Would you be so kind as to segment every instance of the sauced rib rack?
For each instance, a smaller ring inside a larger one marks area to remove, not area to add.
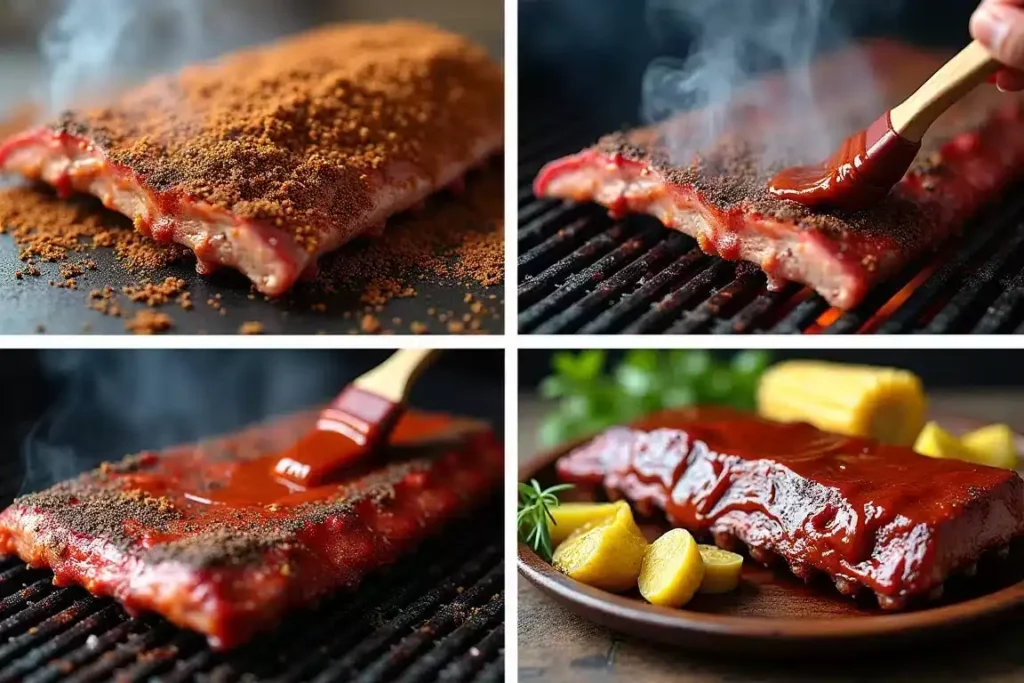
[[[105,205],[132,218],[138,230],[160,241],[181,243],[195,252],[201,274],[225,265],[243,272],[263,294],[278,296],[290,289],[301,276],[315,273],[316,258],[361,235],[381,234],[388,217],[415,206],[432,193],[462,182],[465,173],[502,149],[503,81],[500,68],[471,41],[423,24],[396,22],[377,25],[352,24],[322,29],[266,47],[243,52],[152,81],[100,109],[71,111],[50,125],[18,135],[0,147],[0,169],[49,182],[65,193],[76,191],[97,195]]]
[[[1024,483],[1015,472],[922,456],[907,448],[883,445],[870,440],[826,433],[806,424],[780,424],[727,408],[697,408],[655,414],[631,428],[613,428],[557,462],[559,478],[573,483],[603,486],[612,497],[625,497],[642,509],[663,508],[670,522],[711,538],[725,548],[746,543],[753,558],[769,565],[780,557],[798,577],[809,580],[824,572],[844,595],[853,596],[870,589],[883,609],[903,609],[912,599],[940,594],[945,579],[956,572],[970,572],[984,553],[1005,549],[1012,539],[1024,534]]]
[[[19,498],[0,517],[0,552],[14,552],[31,565],[50,567],[58,584],[80,583],[96,595],[116,597],[129,611],[156,611],[174,623],[204,633],[215,648],[226,649],[242,643],[256,633],[273,629],[287,611],[315,603],[329,592],[357,586],[366,574],[396,560],[445,523],[481,503],[501,478],[503,453],[493,434],[481,427],[411,412],[398,427],[384,465],[336,484],[252,504],[216,503],[217,494],[250,462],[262,466],[314,426],[315,414],[294,416],[207,444],[130,457],[44,491]]]
[[[766,191],[769,177],[786,165],[817,160],[801,158],[801,142],[808,122],[788,106],[789,91],[779,79],[765,79],[752,103],[733,103],[731,124],[710,147],[695,156],[678,152],[700,127],[700,114],[687,114],[651,127],[606,136],[596,146],[546,165],[533,184],[536,196],[598,202],[617,216],[630,212],[650,213],[667,226],[695,237],[704,252],[752,262],[762,268],[776,287],[790,280],[810,285],[832,305],[848,310],[858,304],[872,286],[888,278],[922,254],[938,247],[1024,173],[1024,114],[1019,98],[981,89],[952,110],[936,125],[914,167],[886,200],[873,209],[853,213],[813,211],[797,203],[776,199]],[[822,112],[846,133],[867,125],[879,112],[863,110],[853,98],[870,101],[862,92],[837,89],[844,72],[866,58],[882,88],[884,106],[897,103],[941,64],[942,59],[885,41],[867,46],[855,60],[843,55],[818,67]],[[766,146],[772,145],[771,161],[766,160]]]

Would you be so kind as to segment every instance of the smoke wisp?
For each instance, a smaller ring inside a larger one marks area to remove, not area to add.
[[[841,18],[834,0],[649,0],[647,7],[649,29],[660,45],[688,34],[693,46],[686,59],[658,58],[648,65],[642,83],[642,115],[646,123],[660,122],[689,110],[684,134],[675,135],[671,142],[674,162],[684,165],[727,133],[759,137],[751,141],[762,151],[758,158],[765,167],[791,160],[795,152],[811,161],[826,156],[849,131],[841,128],[820,106],[840,89],[859,94],[850,104],[847,118],[874,117],[884,111],[869,63],[851,50],[841,72],[841,82],[822,82],[814,77],[811,64],[820,51],[849,45],[848,17]],[[788,136],[770,123],[800,121]],[[762,77],[768,70],[776,73],[770,85]]]
[[[351,370],[332,361],[329,354],[316,352],[300,353],[225,351],[203,353],[194,351],[109,351],[63,350],[42,352],[42,361],[48,380],[55,386],[58,398],[24,440],[21,453],[24,469],[21,492],[36,491],[70,478],[106,460],[116,460],[129,453],[200,441],[270,416],[285,414],[330,399],[349,378]]]
[[[53,397],[52,404],[36,421],[20,447],[24,475],[20,492],[38,491],[130,453],[198,442],[266,419],[321,405],[336,395],[349,381],[385,360],[389,351],[237,350],[56,350],[40,352],[40,362]],[[416,407],[484,418],[500,432],[504,413],[501,380],[504,356],[498,350],[449,352],[415,385],[409,402]]]
[[[262,42],[286,33],[295,27],[294,12],[289,12],[288,3],[255,0],[248,2],[233,0],[58,0],[40,39],[40,50],[45,60],[48,74],[46,89],[37,98],[53,113],[83,101],[96,101],[156,73],[172,72],[189,63],[211,58],[246,45]]]

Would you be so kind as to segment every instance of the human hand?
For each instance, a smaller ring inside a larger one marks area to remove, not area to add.
[[[1024,90],[1024,0],[983,0],[970,20],[970,30],[973,38],[985,45],[995,58],[1007,67],[996,74],[995,81],[1000,90],[1013,91]]]

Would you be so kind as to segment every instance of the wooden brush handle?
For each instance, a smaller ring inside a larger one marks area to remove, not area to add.
[[[893,130],[908,140],[919,142],[932,123],[953,104],[986,80],[999,69],[1000,65],[979,41],[974,41],[942,67],[910,97],[890,112],[890,119]]]
[[[397,351],[383,363],[359,377],[352,384],[358,388],[385,398],[397,404],[405,403],[413,383],[437,355],[437,351],[430,349],[406,349]]]

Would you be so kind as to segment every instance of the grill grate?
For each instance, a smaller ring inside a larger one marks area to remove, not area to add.
[[[54,588],[50,572],[30,569],[11,557],[0,560],[0,683],[19,681],[27,683],[158,680],[172,682],[198,680],[221,681],[399,681],[407,683],[422,681],[498,681],[504,678],[504,624],[503,573],[500,511],[492,508],[472,522],[457,524],[442,536],[425,544],[416,555],[366,581],[356,593],[333,596],[313,611],[291,617],[275,634],[264,636],[238,650],[225,653],[210,651],[201,635],[179,629],[152,615],[132,619],[114,601],[93,597],[80,588]]]
[[[614,221],[598,206],[565,204],[533,197],[531,182],[545,162],[583,148],[616,125],[575,119],[556,120],[525,116],[528,122],[520,150],[518,207],[519,287],[519,332],[540,334],[693,333],[1011,333],[1024,331],[1024,202],[1013,201],[974,222],[954,244],[916,263],[874,291],[855,310],[839,312],[808,288],[791,284],[776,292],[767,289],[765,276],[756,267],[704,255],[690,237],[665,229],[656,219],[640,215]]]

